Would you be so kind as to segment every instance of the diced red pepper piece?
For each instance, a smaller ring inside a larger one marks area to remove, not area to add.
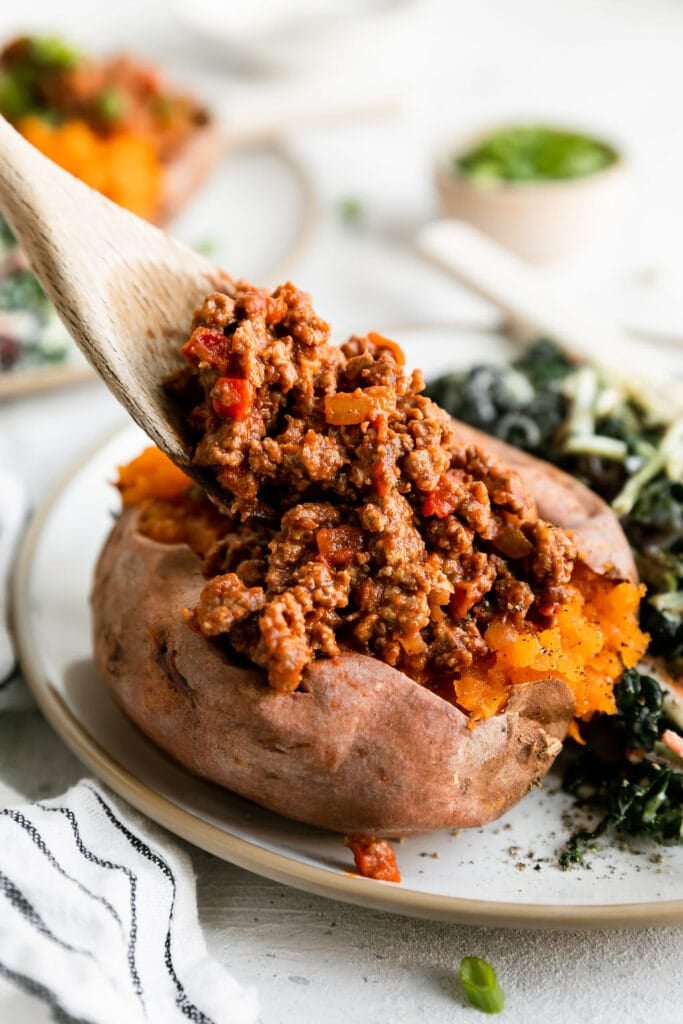
[[[212,406],[218,415],[225,418],[231,418],[238,421],[242,420],[249,414],[254,402],[254,388],[250,381],[243,378],[220,377],[211,391]]]
[[[373,466],[372,473],[372,478],[374,486],[378,496],[381,498],[386,496],[389,490],[389,481],[387,480],[384,463],[379,461]]]
[[[368,835],[354,834],[344,838],[345,845],[352,851],[356,868],[359,874],[368,878],[397,883],[401,881],[401,876],[398,868],[394,849],[388,840],[377,839]]]
[[[380,413],[373,418],[370,425],[375,429],[377,436],[377,442],[382,444],[386,441],[388,434],[388,418],[386,414]]]
[[[423,516],[430,516],[434,515],[438,518],[444,518],[453,512],[457,504],[454,499],[454,495],[441,491],[438,488],[429,493],[422,506],[421,512]]]
[[[330,528],[323,528],[317,531],[316,540],[319,553],[324,560],[331,565],[338,567],[342,567],[350,563],[354,556],[362,550],[362,529],[355,527],[345,526]]]
[[[380,444],[386,439],[386,416],[376,417],[372,424],[377,431],[377,438],[380,446],[377,459],[373,465],[371,472],[372,481],[378,496],[381,498],[387,495],[395,478],[395,467],[390,450]]]
[[[444,518],[456,510],[461,502],[461,491],[458,480],[456,471],[442,475],[435,489],[427,494],[426,498],[422,505],[421,513],[424,517],[434,515],[440,518]]]
[[[205,363],[220,370],[226,368],[229,360],[231,345],[231,339],[221,332],[204,327],[197,327],[191,337],[182,347],[180,351],[183,356],[198,363]]]

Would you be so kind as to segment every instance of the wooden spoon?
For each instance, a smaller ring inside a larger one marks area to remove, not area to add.
[[[105,198],[47,159],[0,116],[0,210],[27,254],[32,268],[68,330],[92,365],[133,419],[174,462],[205,489],[218,495],[209,475],[191,463],[192,446],[182,422],[162,386],[164,377],[183,363],[177,350],[188,335],[192,314],[208,292],[217,290],[232,294],[233,280],[197,253]]]
[[[419,251],[432,263],[499,308],[512,323],[554,340],[576,357],[589,360],[603,369],[605,375],[666,420],[683,416],[683,385],[675,373],[681,369],[681,363],[654,352],[652,348],[587,310],[581,300],[562,294],[559,289],[540,279],[534,270],[513,254],[469,224],[456,220],[444,220],[431,223],[420,230],[416,240]]]

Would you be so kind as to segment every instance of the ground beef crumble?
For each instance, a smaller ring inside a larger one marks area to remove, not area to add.
[[[450,417],[422,394],[422,374],[405,370],[399,347],[376,334],[353,338],[340,348],[329,344],[329,326],[314,313],[309,297],[289,283],[269,293],[238,283],[232,296],[214,292],[195,314],[192,335],[182,349],[187,364],[167,384],[184,409],[196,439],[194,462],[213,471],[225,494],[224,528],[203,562],[209,578],[189,623],[209,637],[220,637],[267,671],[271,686],[286,693],[298,688],[304,668],[315,658],[351,648],[383,660],[423,684],[438,688],[489,653],[484,634],[494,616],[546,625],[563,600],[577,552],[565,532],[539,519],[535,504],[517,474],[478,449],[459,444]]]

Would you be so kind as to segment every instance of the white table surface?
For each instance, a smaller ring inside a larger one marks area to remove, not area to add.
[[[491,320],[491,313],[414,260],[408,245],[413,228],[433,212],[429,155],[440,137],[501,117],[543,115],[611,128],[629,145],[636,179],[635,199],[623,224],[603,246],[565,272],[577,287],[616,312],[629,303],[640,310],[651,301],[632,284],[641,272],[656,270],[660,295],[652,307],[683,326],[683,302],[676,302],[683,203],[683,135],[678,114],[683,87],[683,5],[673,0],[564,0],[559,2],[492,0],[485,4],[425,0],[427,30],[404,74],[413,101],[404,115],[298,135],[291,144],[312,169],[320,192],[323,217],[316,240],[294,273],[297,283],[311,291],[321,313],[333,321],[339,336],[354,330],[390,330],[393,324]],[[464,1003],[455,980],[462,955],[481,955],[495,964],[507,995],[506,1022],[678,1023],[683,1017],[683,929],[583,933],[523,932],[453,926],[400,918],[314,897],[274,884],[194,850],[201,918],[210,948],[242,980],[259,988],[264,1023],[428,1020],[430,1024],[483,1019]],[[102,385],[91,383],[58,393],[4,403],[0,409],[0,462],[24,478],[35,503],[75,457],[124,418]],[[164,56],[187,71],[192,62],[192,41],[168,16],[173,5],[124,1],[109,5],[31,0],[21,21],[14,5],[0,4],[0,36],[29,25],[64,30],[102,48],[123,43],[140,52]],[[0,714],[0,779],[30,797],[58,793],[83,774],[81,767],[33,708]],[[347,195],[360,198],[369,212],[369,226],[356,232],[340,224],[334,208]]]

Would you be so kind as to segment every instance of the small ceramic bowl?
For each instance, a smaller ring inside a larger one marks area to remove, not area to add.
[[[584,245],[598,236],[615,220],[625,195],[629,175],[619,148],[610,143],[616,154],[616,161],[585,177],[540,181],[479,183],[453,170],[454,158],[472,149],[493,133],[494,129],[454,141],[437,154],[435,176],[442,209],[446,216],[469,222],[528,261],[538,264],[557,262],[572,256]]]

